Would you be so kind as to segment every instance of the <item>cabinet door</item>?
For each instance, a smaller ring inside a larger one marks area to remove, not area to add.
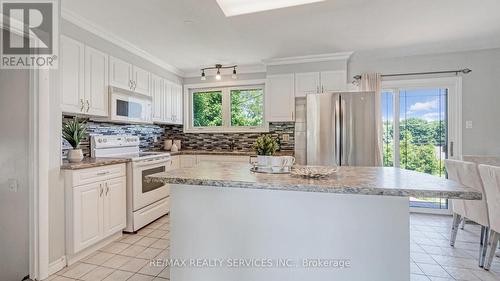
[[[135,83],[134,87],[134,91],[142,94],[150,96],[151,94],[151,88],[150,73],[147,71],[138,67],[134,66],[133,69],[133,80]]]
[[[132,65],[129,63],[114,57],[110,57],[110,73],[109,77],[111,85],[121,88],[130,90],[132,89],[131,85],[132,75]]]
[[[104,184],[103,201],[103,233],[104,237],[109,236],[124,229],[126,225],[126,177],[121,177],[106,181]]]
[[[103,191],[102,182],[98,182],[76,187],[73,188],[73,230],[74,252],[77,252],[101,240],[102,236],[102,222],[103,224],[102,212],[103,204],[102,195]]]
[[[183,124],[183,101],[182,86],[177,84],[173,84],[172,87],[172,103],[173,119],[173,123],[178,124]]]
[[[86,46],[85,49],[85,99],[88,107],[87,110],[88,114],[98,116],[108,116],[108,88],[109,84],[108,55],[90,47]]]
[[[84,44],[65,36],[61,36],[61,56],[59,69],[60,77],[61,101],[61,108],[64,113],[83,113],[85,108],[84,91]]]
[[[294,74],[285,74],[281,75],[270,75],[267,77],[265,97],[266,101],[266,120],[269,121],[281,122],[294,121],[295,115],[295,107]]]
[[[163,103],[163,121],[167,123],[173,123],[173,97],[173,90],[172,83],[166,80],[164,80]]]
[[[324,72],[321,72],[321,92],[334,92],[345,91],[347,87],[347,75],[345,71],[328,71]]]
[[[172,170],[180,168],[181,164],[180,166],[180,156],[172,156],[171,159],[171,164],[168,168],[168,170]]]
[[[295,97],[304,97],[308,94],[320,93],[320,72],[309,72],[305,73],[295,73]]]
[[[153,75],[152,74],[151,85],[151,91],[153,107],[153,112],[152,117],[154,122],[163,122],[163,110],[164,106],[163,93],[163,81],[160,77]]]
[[[197,165],[197,159],[196,155],[180,155],[180,167],[183,168],[191,168]]]

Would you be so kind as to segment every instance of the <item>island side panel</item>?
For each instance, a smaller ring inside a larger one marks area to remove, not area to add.
[[[215,281],[297,280],[404,281],[410,279],[409,256],[409,215],[408,198],[344,194],[335,194],[248,189],[182,185],[171,185],[171,258],[187,262],[171,268],[171,279],[178,281],[190,281],[194,280]],[[350,268],[332,267],[321,268],[312,260],[309,267],[303,267],[303,259],[343,259],[350,262]],[[236,259],[246,259],[240,262],[254,262],[254,266],[236,265]],[[197,266],[191,265],[194,261],[201,263]],[[211,262],[210,266],[203,265],[202,262]]]

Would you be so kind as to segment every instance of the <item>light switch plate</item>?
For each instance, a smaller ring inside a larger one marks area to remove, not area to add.
[[[13,192],[17,192],[18,190],[18,181],[15,179],[8,179],[8,186],[10,191]]]
[[[473,125],[473,124],[472,120],[466,120],[466,129],[472,129]]]

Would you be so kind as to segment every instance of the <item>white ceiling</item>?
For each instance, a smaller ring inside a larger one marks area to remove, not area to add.
[[[327,0],[323,2],[226,18],[215,0],[62,0],[62,7],[111,32],[157,58],[186,72],[217,63],[247,65],[256,65],[264,59],[348,51],[392,52],[402,55],[500,47],[500,0]]]

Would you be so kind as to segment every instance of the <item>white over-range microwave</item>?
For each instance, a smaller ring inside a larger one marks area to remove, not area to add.
[[[110,113],[109,120],[115,122],[140,123],[152,123],[152,101],[151,97],[140,94],[116,87],[110,87]]]

